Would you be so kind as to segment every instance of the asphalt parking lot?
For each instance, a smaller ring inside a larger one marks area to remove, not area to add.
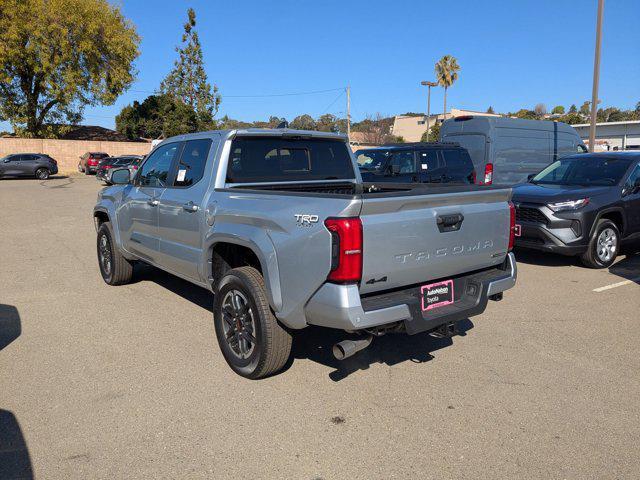
[[[310,479],[357,478],[548,478],[552,479],[637,478],[640,473],[640,354],[640,256],[631,249],[608,271],[587,270],[570,258],[519,253],[519,282],[499,303],[491,302],[485,314],[463,323],[463,334],[449,341],[426,336],[385,336],[353,358],[339,364],[331,356],[332,332],[309,328],[295,338],[293,362],[284,373],[261,381],[247,381],[230,371],[217,347],[210,310],[211,296],[207,292],[148,266],[136,267],[135,284],[112,288],[102,282],[95,257],[95,234],[91,214],[99,186],[93,177],[73,177],[48,180],[0,180],[0,478],[20,475],[41,478],[281,478]]]

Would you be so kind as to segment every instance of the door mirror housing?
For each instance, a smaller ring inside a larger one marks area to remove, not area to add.
[[[121,185],[130,183],[130,173],[129,169],[125,168],[120,168],[122,169],[117,169],[112,171],[111,176],[111,183],[118,185]]]
[[[533,173],[535,174],[529,174],[527,177],[527,182],[531,182],[532,179],[533,181],[533,179],[537,174]]]

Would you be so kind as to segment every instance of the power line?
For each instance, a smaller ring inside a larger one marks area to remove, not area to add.
[[[342,97],[345,92],[344,90],[340,92],[340,93],[326,108],[322,111],[321,115],[325,114],[338,100]]]

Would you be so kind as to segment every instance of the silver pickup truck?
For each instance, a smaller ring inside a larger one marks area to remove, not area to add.
[[[280,371],[290,355],[293,331],[314,325],[347,331],[354,340],[345,340],[333,346],[336,358],[343,359],[366,347],[374,336],[392,332],[451,334],[457,321],[482,313],[489,299],[501,300],[503,291],[515,286],[516,266],[512,252],[515,216],[510,189],[449,184],[364,184],[345,137],[338,134],[280,129],[272,130],[248,129],[207,132],[174,137],[161,142],[147,157],[132,180],[127,169],[114,170],[111,180],[115,185],[101,190],[94,210],[99,267],[106,284],[121,285],[131,280],[134,262],[143,261],[214,292],[213,317],[219,345],[228,364],[240,375],[256,379]]]

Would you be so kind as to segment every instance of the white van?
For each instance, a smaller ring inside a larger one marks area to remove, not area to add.
[[[527,181],[529,175],[537,173],[557,159],[570,154],[587,152],[585,145],[572,126],[559,122],[517,119],[501,117],[469,116],[462,116],[447,120],[441,126],[440,136],[442,142],[455,142],[468,150],[474,164],[479,180],[486,184],[511,185]]]

